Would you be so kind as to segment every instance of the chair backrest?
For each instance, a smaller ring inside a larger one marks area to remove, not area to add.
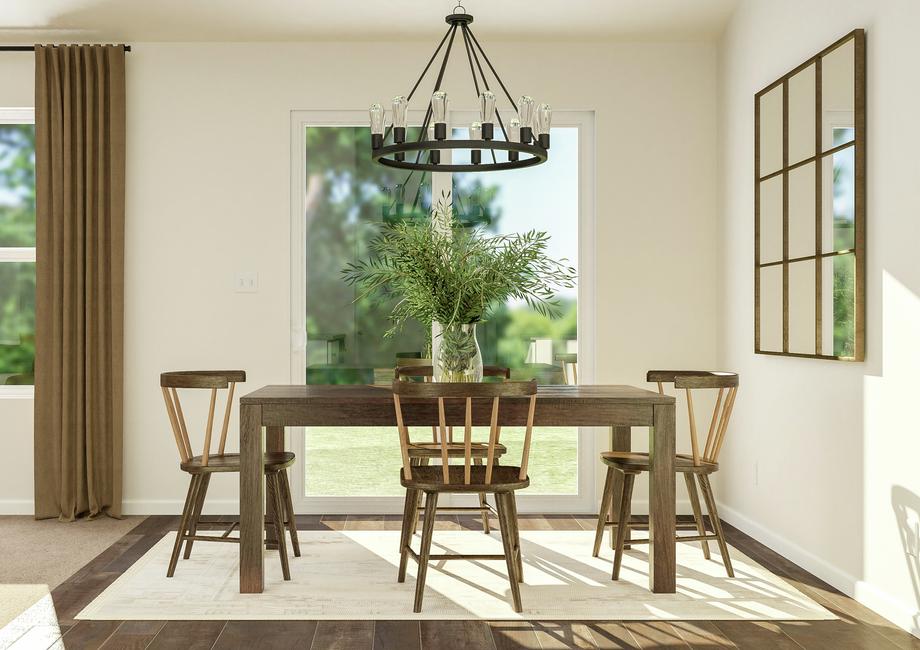
[[[739,376],[734,372],[652,370],[647,373],[647,382],[657,382],[659,393],[664,393],[663,383],[674,384],[675,388],[685,390],[687,398],[693,464],[698,466],[703,462],[717,463],[723,443],[735,401],[739,383]],[[718,394],[711,418],[709,428],[704,447],[700,451],[693,401],[693,391],[699,389],[718,389]]]
[[[412,470],[408,450],[411,443],[403,412],[404,400],[437,401],[443,480],[446,485],[450,483],[445,400],[463,400],[465,405],[464,426],[464,484],[470,484],[471,476],[472,452],[473,400],[491,400],[491,408],[488,447],[485,472],[485,484],[491,483],[495,457],[495,448],[500,439],[499,412],[501,399],[509,398],[529,398],[525,431],[519,475],[520,480],[526,480],[536,403],[537,385],[535,380],[493,383],[426,383],[397,380],[392,385],[394,403],[402,455],[404,476],[408,480],[412,480]]]
[[[563,371],[564,380],[566,384],[578,384],[578,379],[577,370],[578,366],[577,353],[557,353],[555,356],[555,360],[561,363]],[[571,370],[571,378],[570,375],[570,368]]]
[[[428,359],[430,365],[415,365],[411,364],[398,366],[395,370],[395,378],[406,380],[410,378],[422,378],[424,382],[429,382],[433,380],[433,367]],[[483,368],[483,377],[499,377],[503,380],[509,380],[511,373],[509,368],[499,366],[485,365]],[[431,426],[432,441],[437,444],[439,441],[438,426]],[[454,443],[453,426],[447,427],[447,435],[448,443]]]
[[[433,377],[433,366],[429,364],[427,365],[416,365],[409,364],[405,365],[401,365],[395,368],[395,379],[414,378],[420,377],[428,379]],[[486,365],[483,368],[483,377],[499,377],[509,381],[511,375],[510,368],[498,366]],[[406,361],[406,359],[401,359],[401,361]]]
[[[246,371],[234,370],[217,371],[185,371],[165,372],[160,375],[161,389],[179,453],[182,462],[187,462],[195,455],[192,450],[189,438],[187,425],[179,397],[178,389],[210,389],[210,403],[201,458],[202,465],[207,466],[209,461],[216,402],[218,390],[229,388],[217,454],[224,454],[236,382],[246,382]]]

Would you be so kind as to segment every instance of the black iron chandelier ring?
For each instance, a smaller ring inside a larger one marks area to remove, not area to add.
[[[472,172],[517,169],[535,166],[547,161],[550,144],[550,128],[552,109],[546,103],[537,107],[532,97],[524,95],[516,104],[470,27],[474,19],[460,4],[444,19],[450,26],[407,96],[394,97],[391,123],[385,126],[385,111],[379,103],[370,108],[372,157],[377,162],[388,167],[423,172]],[[469,139],[449,139],[447,122],[448,104],[447,93],[440,90],[453,45],[459,32],[467,58],[474,88],[479,101],[481,121],[469,125]],[[433,91],[417,139],[408,142],[406,117],[409,102],[442,49],[444,49]],[[483,62],[491,73],[491,77],[504,94],[516,114],[506,125],[496,104],[496,96],[491,90]],[[441,150],[469,150],[469,163],[441,162]],[[504,139],[493,139],[499,130]],[[409,153],[415,153],[409,161]]]
[[[372,155],[374,160],[383,165],[394,168],[434,172],[495,171],[524,168],[540,164],[546,161],[548,156],[546,149],[538,145],[503,141],[465,140],[424,140],[384,146],[373,150]],[[492,162],[447,164],[426,162],[411,162],[399,159],[396,155],[411,152],[437,151],[442,149],[458,149],[476,151],[491,150],[493,154],[498,150],[528,154],[530,158],[522,158],[514,161],[500,162],[496,159]]]

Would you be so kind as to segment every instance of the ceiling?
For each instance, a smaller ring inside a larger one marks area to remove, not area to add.
[[[442,19],[456,3],[442,0],[1,0],[0,5],[0,42],[15,43],[82,41],[120,41],[129,42],[182,41],[199,42],[341,40],[430,40],[446,27]],[[567,0],[558,3],[541,0],[467,0],[465,8],[477,18],[474,27],[478,33],[514,40],[593,40],[612,39],[635,40],[712,40],[720,35],[738,0]]]

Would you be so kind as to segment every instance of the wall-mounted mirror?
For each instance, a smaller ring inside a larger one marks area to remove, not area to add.
[[[757,93],[755,97],[755,353],[857,361],[865,357],[866,107],[865,32],[857,29]]]

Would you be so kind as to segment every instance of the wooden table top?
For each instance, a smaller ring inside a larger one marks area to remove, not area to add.
[[[354,402],[383,402],[392,403],[392,392],[388,386],[365,385],[269,385],[244,395],[241,399],[241,404],[308,404],[312,402],[327,402],[338,399]],[[572,401],[602,404],[625,403],[651,406],[657,404],[675,404],[675,398],[668,395],[662,395],[657,392],[626,385],[540,385],[538,389],[538,400],[549,401]]]

